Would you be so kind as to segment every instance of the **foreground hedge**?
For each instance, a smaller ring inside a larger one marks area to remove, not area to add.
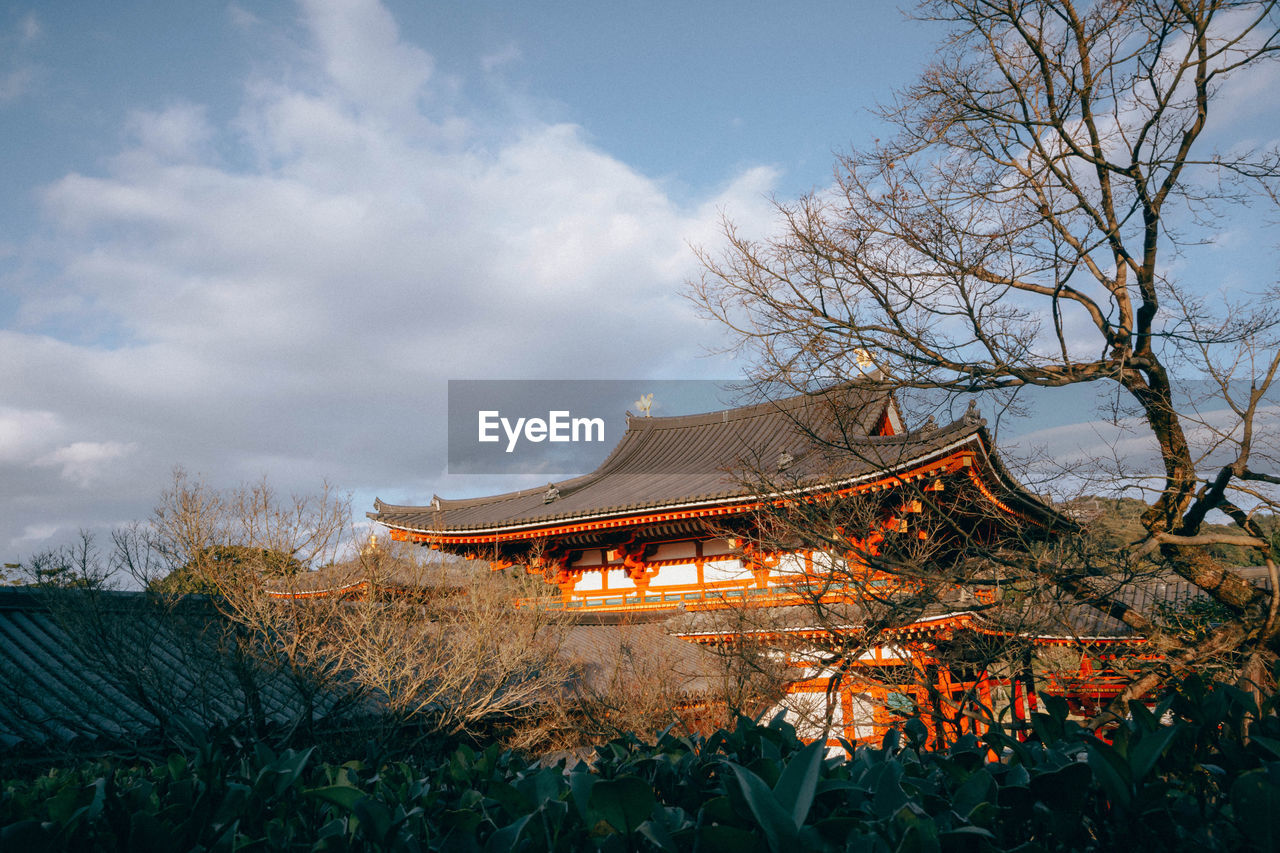
[[[494,747],[479,751],[464,746],[435,763],[329,764],[313,759],[314,750],[237,749],[228,743],[203,743],[162,763],[116,766],[102,762],[3,783],[0,804],[0,849],[9,850],[177,851],[182,850],[615,850],[776,851],[827,850],[894,851],[965,850],[1280,850],[1280,727],[1268,704],[1246,742],[1237,735],[1245,713],[1258,714],[1250,696],[1231,687],[1191,681],[1152,712],[1137,704],[1131,717],[1104,742],[1067,721],[1064,706],[1053,702],[1034,719],[1035,737],[1024,743],[994,732],[981,741],[968,735],[944,752],[925,750],[923,725],[911,720],[879,748],[859,748],[851,759],[827,756],[822,745],[804,745],[781,719],[763,727],[745,720],[704,740],[665,735],[653,747],[627,738],[600,747],[592,765],[545,767]]]

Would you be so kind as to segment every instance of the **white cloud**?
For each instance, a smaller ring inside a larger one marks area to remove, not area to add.
[[[424,51],[400,40],[398,26],[388,10],[375,0],[346,0],[342,2],[327,0],[303,0],[304,13],[323,61],[328,80],[348,102],[361,109],[373,109],[393,116],[412,111],[433,71],[433,60]]]
[[[31,547],[38,547],[43,544],[50,542],[60,529],[58,525],[52,524],[35,524],[24,527],[20,535],[12,541],[16,545]]]
[[[491,73],[518,62],[524,57],[519,45],[511,41],[497,50],[485,55],[480,58],[480,65],[484,72]]]
[[[102,442],[77,441],[64,446],[36,460],[34,464],[38,466],[59,468],[61,478],[82,488],[87,488],[102,476],[107,464],[133,453],[137,448],[137,444],[112,441]]]
[[[16,100],[32,91],[37,77],[37,68],[30,60],[29,48],[41,37],[42,29],[39,19],[34,12],[27,12],[16,24],[12,30],[0,34],[0,105]]]
[[[213,135],[213,130],[207,121],[205,107],[195,104],[178,104],[161,111],[135,111],[129,118],[129,128],[137,139],[140,152],[164,161],[179,162],[190,160],[207,153],[207,146]]]
[[[55,412],[44,410],[25,410],[0,406],[0,463],[21,463],[29,461],[47,447],[49,442],[62,431],[62,420]]]
[[[19,23],[18,28],[22,44],[28,44],[38,39],[42,33],[42,26],[36,14],[32,11],[23,16]]]
[[[15,100],[27,92],[30,88],[34,78],[33,68],[23,66],[0,75],[0,103]]]
[[[0,397],[19,411],[48,413],[47,439],[18,450],[41,464],[0,468],[13,493],[0,496],[0,546],[16,544],[24,527],[55,515],[65,528],[146,513],[172,465],[181,464],[223,483],[269,475],[282,490],[311,489],[325,476],[345,487],[413,499],[451,490],[438,479],[445,451],[444,390],[448,378],[715,375],[726,371],[699,359],[712,334],[679,295],[695,264],[688,244],[714,241],[722,209],[753,226],[770,218],[765,198],[776,173],[749,169],[714,196],[680,205],[657,182],[591,145],[581,127],[516,118],[473,122],[464,107],[451,107],[452,85],[420,48],[403,42],[389,13],[373,2],[303,2],[312,64],[249,80],[235,120],[215,123],[203,105],[185,102],[130,113],[130,146],[107,159],[101,174],[69,173],[45,187],[39,198],[49,227],[23,267],[53,272],[10,279],[22,326],[0,331]],[[129,478],[108,476],[127,463]],[[6,446],[0,412],[0,455]]]
[[[262,21],[259,17],[239,4],[234,2],[228,5],[228,14],[233,25],[242,30],[248,30],[261,25]]]
[[[1093,420],[1036,430],[1019,435],[1015,441],[1000,443],[1006,458],[1024,467],[1024,480],[1039,482],[1059,497],[1070,497],[1078,492],[1097,495],[1127,488],[1132,496],[1141,487],[1150,498],[1164,486],[1164,469],[1159,447],[1151,427],[1141,417],[1129,416],[1113,420]],[[1198,407],[1184,401],[1179,407],[1180,422],[1201,478],[1212,479],[1222,466],[1233,463],[1237,455],[1242,434],[1241,419],[1218,399],[1206,399]],[[1260,405],[1255,414],[1251,439],[1251,467],[1268,470],[1280,450],[1280,405]],[[1257,494],[1276,494],[1276,490],[1264,484],[1249,483],[1249,493],[1230,491],[1230,498],[1245,506],[1255,505]],[[1089,416],[1088,409],[1072,413],[1076,419]],[[1193,383],[1179,383],[1183,391]]]

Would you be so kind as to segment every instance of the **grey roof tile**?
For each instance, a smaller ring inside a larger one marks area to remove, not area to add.
[[[532,528],[639,512],[733,503],[760,494],[766,481],[771,491],[810,490],[866,479],[916,464],[967,442],[987,456],[1008,492],[1026,506],[1047,510],[1037,499],[1021,490],[995,459],[982,420],[962,419],[949,425],[892,436],[870,435],[891,404],[891,398],[877,389],[851,384],[832,391],[699,415],[629,419],[627,434],[595,472],[554,484],[560,495],[550,503],[544,501],[547,486],[463,500],[436,499],[438,506],[397,506],[378,501],[370,518],[390,527],[437,534],[482,534],[502,530]],[[777,471],[777,462],[784,451],[793,458],[785,470]]]
[[[233,724],[247,707],[239,676],[221,643],[218,630],[204,631],[219,619],[201,596],[191,596],[172,608],[153,608],[145,593],[0,588],[0,746],[36,748],[82,744],[142,741],[169,727],[179,715],[200,725]],[[263,707],[269,721],[288,722],[302,704],[287,679],[256,672]],[[335,697],[321,693],[317,700],[320,713],[334,706]]]

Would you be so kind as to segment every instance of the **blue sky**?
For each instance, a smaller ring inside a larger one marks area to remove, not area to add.
[[[402,40],[423,50],[435,73],[423,108],[465,115],[499,138],[521,122],[566,122],[580,126],[584,139],[665,186],[682,200],[699,197],[755,165],[778,168],[777,191],[790,194],[822,184],[831,176],[831,151],[874,138],[877,126],[866,110],[910,78],[931,52],[936,25],[909,20],[896,3],[770,3],[394,2],[384,5]],[[73,170],[93,172],[128,142],[130,113],[198,103],[216,126],[232,122],[243,106],[246,83],[255,76],[298,81],[302,66],[319,58],[304,9],[290,3],[9,4],[0,18],[0,45],[8,59],[0,84],[9,133],[3,187],[14,201],[5,206],[6,230],[19,229],[35,212],[30,189]],[[252,168],[229,140],[221,152],[229,164]]]
[[[445,474],[445,386],[458,378],[733,378],[735,362],[703,354],[722,340],[680,294],[696,267],[690,245],[716,246],[721,213],[758,232],[770,223],[769,196],[788,198],[830,182],[833,153],[885,133],[870,110],[912,79],[934,54],[938,26],[907,20],[893,2],[736,3],[256,2],[234,3],[7,3],[0,10],[0,387],[0,555],[6,562],[65,540],[80,527],[105,528],[146,516],[176,464],[225,486],[267,475],[283,492],[312,490],[324,478],[353,493],[361,513],[376,494],[394,503],[489,492],[509,483]]]

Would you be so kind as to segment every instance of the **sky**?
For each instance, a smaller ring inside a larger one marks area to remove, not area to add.
[[[101,531],[147,516],[178,465],[220,487],[266,478],[282,493],[313,493],[324,479],[351,494],[359,516],[379,497],[394,504],[489,493],[522,484],[446,472],[445,391],[450,379],[737,378],[742,367],[712,351],[725,339],[682,295],[697,266],[691,246],[717,247],[721,216],[761,233],[771,220],[770,198],[786,199],[830,184],[833,154],[887,134],[871,110],[913,79],[934,54],[940,30],[881,2],[655,3],[319,0],[174,3],[127,1],[118,3],[0,3],[0,557],[7,563],[69,540],[79,528]]]

